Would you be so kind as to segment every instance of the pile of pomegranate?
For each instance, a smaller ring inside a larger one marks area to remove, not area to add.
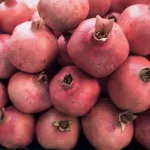
[[[74,148],[78,141],[82,132],[91,145],[97,150],[121,150],[128,146],[134,138],[144,148],[150,150],[150,50],[150,0],[47,0],[0,0],[0,145],[5,148],[10,149],[27,148],[36,139],[39,145],[45,149],[60,150],[70,150]]]

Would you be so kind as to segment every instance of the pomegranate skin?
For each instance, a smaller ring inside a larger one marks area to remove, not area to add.
[[[37,6],[39,2],[39,0],[23,0],[30,9],[33,14],[35,11],[37,11]]]
[[[50,88],[50,95],[52,102],[56,109],[63,113],[73,116],[82,116],[86,114],[95,104],[97,101],[101,91],[101,88],[97,79],[94,78],[83,72],[75,66],[67,66],[63,68],[62,68],[53,78],[50,83],[49,90]],[[64,85],[67,79],[69,83],[71,80],[71,82],[72,83]]]
[[[40,17],[38,11],[35,11],[31,18],[31,21],[34,21],[36,19],[40,19]]]
[[[87,16],[89,11],[89,4],[88,0],[67,0],[63,1],[51,0],[40,0],[38,6],[38,11],[41,18],[44,18],[44,22],[52,29],[55,31],[64,32],[66,32],[76,28]],[[59,11],[59,16],[58,14]]]
[[[0,79],[8,79],[15,73],[17,69],[12,65],[7,56],[7,53],[9,42],[11,35],[7,34],[0,34]]]
[[[111,8],[110,11],[113,11],[121,13],[128,7],[132,5],[139,4],[149,4],[150,1],[148,0],[112,0]]]
[[[134,136],[137,141],[144,147],[149,150],[150,148],[150,139],[149,141],[150,135],[149,136],[150,131],[150,109],[142,113],[138,114],[138,116],[135,122],[135,132]]]
[[[107,76],[113,72],[116,69],[125,61],[128,56],[129,52],[129,45],[127,40],[123,32],[117,23],[113,23],[113,27],[109,37],[107,41],[103,42],[104,41],[98,41],[93,38],[93,31],[95,28],[96,20],[97,19],[93,18],[92,19],[88,19],[82,22],[74,32],[69,41],[67,46],[67,50],[69,55],[74,63],[75,64],[82,70],[87,73],[95,77],[100,78]],[[101,19],[101,21],[109,22],[107,21],[107,19]]]
[[[69,55],[68,56],[67,47],[68,40],[67,42],[63,35],[61,35],[58,40],[58,58],[57,59],[59,64],[63,67],[64,66],[73,65],[73,63]]]
[[[21,24],[16,27],[11,37],[7,54],[10,61],[16,68],[22,71],[30,73],[37,73],[43,71],[49,64],[53,62],[57,55],[57,40],[55,37],[45,25],[41,23],[38,27],[39,20],[34,20],[36,21],[28,21]]]
[[[0,3],[0,29],[2,32],[9,33],[11,34],[16,26],[26,21],[30,20],[30,19],[32,15],[32,14],[28,6],[21,0],[4,0],[4,2]]]
[[[8,96],[6,87],[4,86],[2,82],[0,82],[0,109],[1,109],[7,104],[8,100]]]
[[[17,72],[17,73],[13,75],[9,82],[8,87],[8,92],[11,102],[21,111],[27,113],[36,113],[41,112],[51,107],[52,105],[49,94],[49,81],[46,79],[44,78],[47,78],[45,74],[30,74],[22,72]]]
[[[150,10],[148,5],[140,4],[136,4],[138,5],[133,5],[125,9],[122,14],[121,14],[119,18],[118,23],[122,29],[126,36],[129,42],[130,47],[131,51],[131,53],[143,56],[149,55],[150,53],[150,42],[149,44],[150,38],[150,28],[149,23],[150,25],[150,20],[149,16],[150,14]]]
[[[93,18],[97,16],[95,15],[100,15],[102,17],[107,13],[111,6],[111,1],[113,0],[107,0],[103,1],[99,0],[89,0],[89,4],[90,8],[88,16],[88,18]]]
[[[103,98],[98,101],[98,103],[83,117],[82,118],[82,125],[83,131],[86,137],[89,141],[95,148],[97,150],[118,150],[122,149],[128,145],[131,141],[133,136],[133,123],[129,121],[124,132],[121,132],[121,127],[119,123],[119,114],[122,112],[106,98]]]
[[[1,131],[0,138],[0,144],[5,147],[9,149],[22,148],[23,148],[29,145],[33,140],[34,136],[35,120],[33,116],[29,114],[25,114],[19,111],[13,106],[8,106],[10,107],[6,107],[4,111],[4,116],[3,120],[0,121],[0,133]]]
[[[69,149],[71,150],[76,144],[78,140],[79,136],[80,127],[78,118],[66,115],[62,113],[61,113],[54,108],[52,108],[50,109],[41,115],[37,122],[36,129],[36,133],[37,139],[39,143],[43,148],[48,149],[54,149],[65,150]],[[58,121],[61,120],[72,120],[73,122],[74,123],[70,125],[71,131],[65,132],[61,132],[54,127],[52,125],[54,121]]]
[[[150,82],[144,82],[140,77],[140,71],[145,68],[150,68],[150,62],[145,58],[141,56],[129,56],[127,60],[114,72],[109,76],[108,83],[107,82],[109,96],[110,96],[115,105],[121,109],[125,110],[129,110],[135,113],[142,112],[148,109],[150,105],[149,98],[150,100]]]

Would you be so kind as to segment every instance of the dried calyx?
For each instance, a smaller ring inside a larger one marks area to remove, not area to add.
[[[5,112],[4,108],[0,110],[0,121],[3,121],[5,117]]]
[[[113,19],[115,23],[116,22],[119,20],[113,15],[112,15],[108,16],[109,21],[110,20]]]
[[[32,30],[34,30],[41,29],[44,23],[43,19],[41,18],[39,19],[34,19],[36,20],[32,21],[32,25],[31,26]]]
[[[62,87],[66,88],[71,86],[73,82],[73,78],[71,74],[69,73],[70,74],[66,74],[63,79],[60,83],[61,87]]]
[[[145,68],[141,70],[139,74],[141,80],[145,82],[149,82],[150,80],[150,68]]]
[[[96,16],[96,20],[95,27],[93,31],[93,36],[95,40],[104,42],[107,41],[107,40],[109,37],[113,27],[114,21],[114,19],[108,20],[109,19],[104,19],[99,16]]]
[[[119,114],[119,122],[121,126],[121,132],[124,132],[128,123],[129,122],[134,120],[138,117],[135,115],[130,111],[126,111],[124,112]]]
[[[70,125],[74,122],[71,120],[66,120],[64,121],[57,121],[53,122],[52,126],[53,125],[55,127],[61,132],[71,131]]]
[[[42,72],[38,75],[37,76],[37,80],[36,81],[41,83],[48,82],[48,78],[44,71]]]

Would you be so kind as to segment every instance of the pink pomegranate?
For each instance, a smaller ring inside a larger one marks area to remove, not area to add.
[[[127,40],[123,32],[119,26],[118,24],[114,23],[113,19],[110,20],[102,18],[99,16],[95,17],[97,18],[88,19],[82,22],[74,32],[69,41],[67,46],[67,50],[69,55],[74,63],[80,68],[84,71],[93,76],[99,78],[107,76],[113,72],[116,69],[125,61],[128,56],[129,52],[129,45]]]
[[[94,106],[98,99],[100,92],[101,89],[97,79],[94,78],[83,72],[75,66],[67,66],[63,68],[53,77],[53,78],[50,83],[50,88],[49,86],[50,92],[50,96],[53,104],[57,110],[66,114],[73,116],[82,116],[84,115]]]
[[[7,52],[10,39],[11,35],[7,34],[0,34],[0,79],[7,79],[11,77],[16,71],[16,68],[12,65],[7,56]]]
[[[22,23],[29,20],[30,19],[32,14],[28,6],[21,0],[2,0],[2,2],[0,4],[0,30],[7,33],[12,33],[15,27],[21,23]]]
[[[22,148],[28,146],[33,140],[34,136],[35,120],[33,116],[32,115],[23,113],[18,110],[13,106],[10,106],[0,111],[0,134],[0,144],[6,148],[11,149]]]
[[[11,37],[7,54],[9,59],[14,66],[20,70],[26,72],[31,73],[35,73],[43,71],[51,62],[53,62],[57,55],[57,40],[47,27],[44,25],[42,19],[41,20],[37,20],[25,22],[17,26],[14,31]]]
[[[61,113],[54,108],[52,108],[47,111],[43,113],[40,117],[37,122],[36,129],[36,133],[37,139],[39,143],[43,148],[47,149],[71,150],[76,144],[78,140],[79,136],[79,131],[80,129],[79,124],[79,120],[75,117],[74,117]]]
[[[111,12],[107,14],[106,14],[104,18],[109,19],[114,19],[114,22],[118,22],[118,20],[121,14],[116,12]]]
[[[86,137],[89,141],[95,148],[97,150],[120,150],[127,146],[131,141],[133,136],[133,124],[132,122],[135,117],[132,112],[122,112],[106,98],[104,99],[105,98],[101,99],[100,99],[98,103],[92,108],[90,112],[85,115],[82,119],[82,126],[84,133]]]
[[[111,1],[113,0],[107,0],[103,1],[99,0],[89,0],[89,4],[90,8],[88,16],[88,18],[93,18],[97,16],[98,15],[100,15],[102,17],[107,13],[111,6]]]
[[[88,0],[67,0],[63,1],[53,0],[40,0],[38,6],[38,11],[41,18],[43,18],[46,24],[55,31],[64,32],[74,29],[87,17],[89,10],[89,4]]]
[[[142,56],[149,55],[150,53],[150,42],[149,44],[150,36],[150,29],[149,25],[150,21],[149,14],[150,16],[150,10],[148,5],[140,4],[136,4],[138,5],[133,5],[129,7],[123,12],[119,18],[118,23],[124,32],[129,42],[130,47],[133,54],[144,55]]]
[[[124,110],[129,110],[136,113],[141,112],[142,112],[148,109],[150,105],[150,100],[149,102],[150,96],[150,63],[146,58],[139,56],[129,56],[127,60],[114,72],[110,76],[108,80],[108,92],[112,100],[115,104],[118,107]]]
[[[49,94],[49,83],[48,78],[44,72],[37,74],[30,74],[22,72],[19,72],[12,76],[12,77],[9,82],[8,87],[8,92],[11,102],[21,111],[27,113],[35,113],[43,111],[51,107],[52,105]]]

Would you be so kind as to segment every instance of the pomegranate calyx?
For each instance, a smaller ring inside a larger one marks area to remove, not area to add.
[[[110,34],[112,30],[114,22],[114,19],[112,19],[108,20],[110,19],[105,19],[101,18],[98,14],[96,17],[96,20],[95,27],[93,31],[93,36],[95,40],[104,42],[107,41],[110,36]]]
[[[44,82],[48,82],[48,78],[44,71],[40,73],[37,77],[37,82],[44,83]]]
[[[119,20],[114,16],[116,15],[112,15],[108,16],[109,21],[110,20],[113,19],[115,23],[116,22]]]
[[[66,74],[63,79],[64,80],[60,81],[60,83],[61,87],[66,88],[72,87],[70,86],[73,84],[73,80],[74,81],[72,76],[70,72],[69,74]]]
[[[145,82],[149,82],[150,80],[150,68],[145,68],[141,70],[139,75],[141,80]]]
[[[124,132],[129,121],[132,121],[136,119],[138,117],[135,115],[130,111],[126,111],[119,114],[119,122],[121,126],[121,132]]]
[[[42,25],[43,27],[44,21],[41,17],[40,19],[36,19],[33,21],[32,22],[32,26],[31,26],[33,30],[41,29]]]
[[[64,121],[57,121],[53,122],[53,126],[58,128],[58,129],[60,132],[71,131],[70,125],[74,122],[71,120],[66,120]]]

